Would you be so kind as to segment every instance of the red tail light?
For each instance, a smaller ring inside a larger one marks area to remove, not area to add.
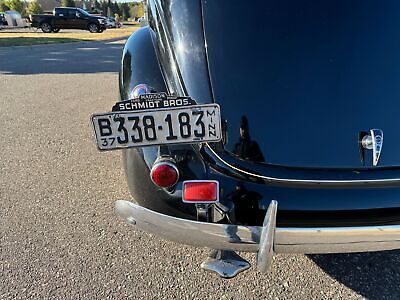
[[[183,202],[190,203],[215,203],[219,201],[219,185],[218,181],[206,180],[195,180],[191,181],[185,181],[183,184],[183,194],[182,198]]]
[[[177,168],[173,163],[164,161],[160,161],[162,162],[156,162],[153,166],[151,170],[151,178],[152,180],[157,186],[165,188],[171,187],[177,183],[179,177],[179,173]]]

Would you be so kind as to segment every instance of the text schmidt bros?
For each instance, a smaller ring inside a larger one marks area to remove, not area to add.
[[[121,111],[130,110],[134,110],[149,109],[156,108],[175,107],[193,105],[193,100],[186,98],[176,98],[174,99],[140,99],[139,101],[135,100],[125,101],[117,103],[117,110]]]

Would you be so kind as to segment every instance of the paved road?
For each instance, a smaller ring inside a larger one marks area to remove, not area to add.
[[[0,233],[0,299],[52,298],[93,299],[113,298],[154,299],[192,299],[358,299],[364,297],[374,299],[398,299],[400,295],[400,251],[391,251],[372,254],[334,255],[276,255],[271,274],[261,275],[254,267],[231,280],[224,280],[203,271],[198,267],[209,251],[186,246],[180,246],[134,229],[120,221],[113,213],[113,200],[129,197],[126,186],[118,152],[98,153],[93,142],[89,119],[90,113],[108,111],[117,97],[117,73],[122,45],[116,43],[92,43],[49,45],[0,49]],[[253,254],[244,254],[245,258],[254,263]]]

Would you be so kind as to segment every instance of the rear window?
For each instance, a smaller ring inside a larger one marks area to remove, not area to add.
[[[55,11],[55,15],[58,16],[65,16],[65,14],[64,9],[56,8]]]
[[[70,9],[60,8],[56,8],[55,10],[55,14],[56,16],[73,17],[76,15],[76,9]]]

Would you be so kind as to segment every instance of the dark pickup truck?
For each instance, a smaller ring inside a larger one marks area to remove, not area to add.
[[[52,32],[57,32],[61,29],[79,29],[88,30],[93,33],[97,32],[101,32],[106,30],[107,19],[104,17],[100,17],[91,15],[84,10],[79,8],[63,7],[54,8],[53,15],[32,15],[31,17],[32,27],[41,28],[43,32],[49,33]]]

